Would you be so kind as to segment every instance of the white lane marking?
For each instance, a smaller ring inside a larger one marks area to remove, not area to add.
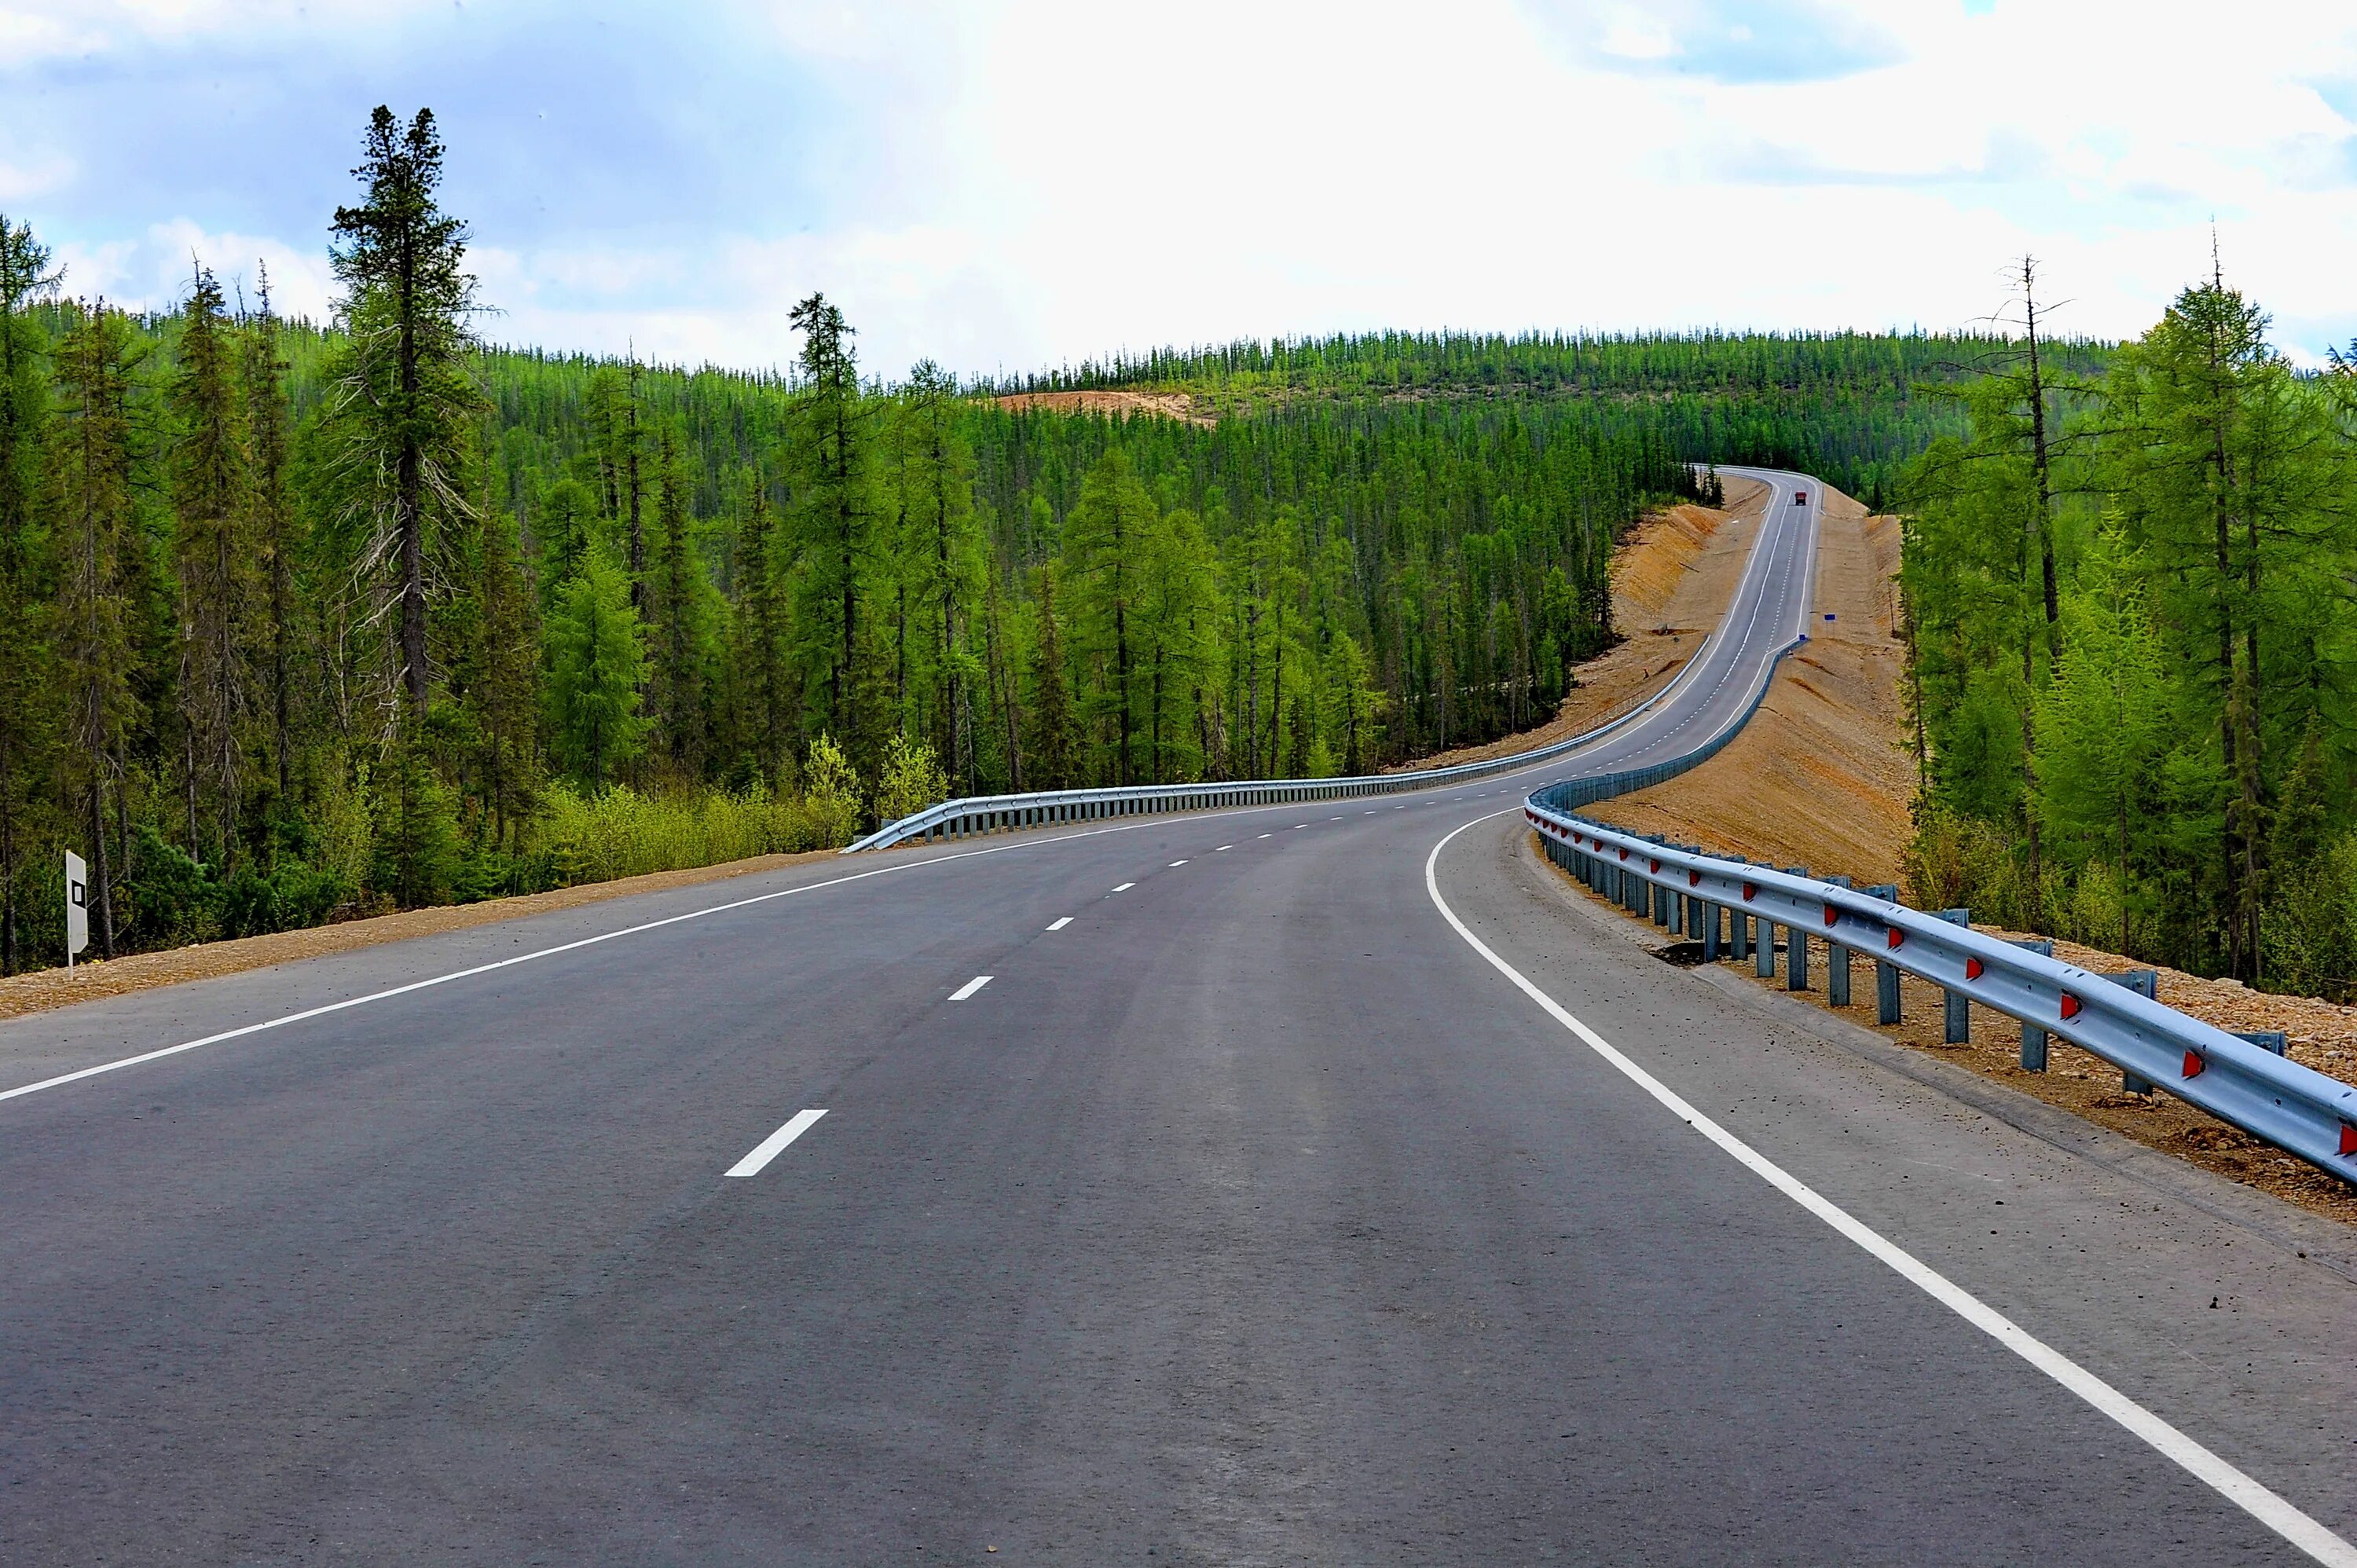
[[[1232,844],[1223,844],[1216,847],[1215,853],[1224,852],[1233,848]]]
[[[727,1177],[743,1178],[756,1175],[828,1112],[823,1109],[804,1109],[759,1144],[725,1174]]]
[[[135,1066],[626,937],[803,894],[913,869],[1168,825],[1161,819],[1100,827],[931,855],[691,910],[282,1015],[1,1090],[0,1101],[13,1100]],[[1727,615],[1743,600],[1757,574],[1767,570],[1764,531],[1748,560]],[[1574,758],[1565,754],[1514,768],[1503,777],[1518,778],[1544,769],[1553,769]],[[1282,806],[1234,807],[1208,815],[1263,814]],[[1657,701],[1700,665],[1693,661],[1651,701]],[[1745,629],[1745,642],[1758,618],[1760,607],[1755,599]],[[1735,650],[1726,656],[1731,661],[1742,646],[1721,641],[1719,645]],[[1810,556],[1813,563],[1817,539],[1812,534]]]
[[[1044,929],[1050,932],[1060,930],[1071,923],[1072,917],[1060,917]]]
[[[1342,816],[1338,815],[1328,818],[1329,822],[1338,822],[1343,820]]]
[[[1169,863],[1169,868],[1177,868],[1189,863],[1184,858]]]
[[[984,988],[995,977],[984,973],[974,978],[950,995],[948,1000],[952,1002],[961,1002],[971,997]]]
[[[1520,810],[1513,807],[1462,824],[1437,843],[1427,858],[1424,877],[1428,897],[1451,927],[1478,954],[1603,1059],[1668,1110],[1779,1191],[1846,1239],[2319,1562],[2339,1568],[2357,1568],[2357,1547],[2148,1409],[2036,1337],[2000,1313],[1857,1219],[1709,1118],[1579,1020],[1478,938],[1442,897],[1437,883],[1437,859],[1450,841],[1477,823]]]
[[[1116,893],[1131,889],[1135,886],[1135,882],[1125,882],[1114,887],[1111,891]]]

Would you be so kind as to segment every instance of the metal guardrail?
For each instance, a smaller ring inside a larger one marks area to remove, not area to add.
[[[1576,807],[1644,785],[1622,782],[1645,769],[1548,786],[1526,799],[1524,812],[1555,859],[1605,896],[1631,904],[1639,887],[1663,890],[1677,900],[1670,923],[1683,933],[1705,928],[1716,938],[1722,909],[1731,922],[1733,957],[1754,929],[1763,973],[1771,968],[1775,927],[1786,929],[1788,971],[1795,986],[1805,985],[1807,939],[1826,942],[1846,982],[1846,955],[1866,956],[1886,971],[1908,972],[2018,1021],[2042,1055],[2047,1033],[2062,1038],[2121,1069],[2126,1079],[2151,1084],[2343,1180],[2357,1181],[2357,1088],[2147,998],[2115,977],[2093,974],[2039,952],[1867,891],[1664,843],[1577,816]],[[1896,1003],[1895,977],[1881,993]]]
[[[1655,708],[1700,670],[1718,634],[1707,634],[1673,680],[1618,715],[1564,741],[1501,757],[1437,768],[1320,779],[1266,780],[1115,787],[963,798],[945,801],[887,824],[845,847],[848,854],[912,843],[1096,819],[1388,794],[1476,780],[1524,768],[1591,744]]]

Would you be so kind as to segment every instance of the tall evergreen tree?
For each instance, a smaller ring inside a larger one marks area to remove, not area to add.
[[[283,802],[290,794],[294,722],[294,668],[299,631],[296,597],[298,536],[290,489],[291,415],[285,381],[287,366],[279,348],[279,324],[272,307],[266,267],[259,269],[258,308],[245,324],[241,369],[249,467],[247,488],[251,538],[260,555],[263,578],[264,655],[267,661],[272,764],[277,796]]]
[[[790,319],[804,335],[796,410],[799,474],[797,513],[802,551],[802,618],[813,660],[812,676],[823,688],[824,729],[851,743],[855,767],[870,763],[861,746],[867,728],[858,709],[863,674],[859,667],[860,608],[868,566],[872,516],[866,424],[849,327],[836,306],[816,292],[795,306]]]
[[[134,684],[138,667],[133,620],[146,548],[133,510],[131,399],[144,357],[124,317],[101,301],[65,306],[66,332],[56,359],[60,402],[52,428],[54,507],[61,564],[59,631],[72,738],[65,777],[90,834],[100,954],[115,956],[115,881],[126,854],[124,787],[128,734],[136,718]],[[108,807],[115,807],[116,843],[110,854]]]
[[[594,553],[561,593],[547,627],[549,676],[546,697],[552,752],[557,763],[592,794],[602,791],[616,768],[637,756],[649,724],[640,712],[646,661],[641,633],[623,575]]]
[[[58,714],[48,599],[52,590],[50,539],[39,501],[48,414],[42,336],[29,316],[33,305],[53,289],[60,274],[50,270],[50,253],[27,225],[0,214],[0,975],[14,973],[25,961],[17,882],[30,827],[39,812],[54,756]]]
[[[462,468],[481,396],[467,368],[476,345],[468,321],[477,306],[476,280],[465,268],[468,226],[437,204],[445,151],[430,110],[420,109],[404,131],[387,106],[373,111],[356,177],[367,186],[361,204],[337,209],[332,268],[344,291],[338,308],[346,334],[335,361],[328,418],[359,529],[364,565],[382,574],[396,618],[395,664],[409,710],[423,715],[432,675],[427,641],[428,603],[440,527],[466,517]]]
[[[179,682],[189,854],[228,873],[236,855],[248,702],[256,547],[249,502],[245,421],[238,394],[237,348],[223,311],[223,296],[210,271],[199,265],[183,315],[178,369],[168,398],[178,426],[170,485],[179,591]],[[200,810],[210,817],[210,843],[200,830]]]

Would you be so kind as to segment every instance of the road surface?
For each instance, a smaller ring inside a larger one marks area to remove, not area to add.
[[[1719,974],[1663,963],[1650,929],[1598,907],[1538,858],[1514,813],[1530,787],[1577,768],[1651,760],[1709,736],[1805,618],[1815,510],[1778,499],[1719,641],[1674,696],[1578,757],[1450,792],[1200,814],[897,852],[597,906],[107,1001],[0,1025],[0,1090],[50,1085],[0,1100],[0,1561],[646,1563],[2296,1563],[2294,1545],[1704,1138],[1499,972],[1468,937],[1781,1170],[2333,1530],[2357,1528],[2351,1246],[2341,1230]],[[268,1026],[59,1083],[57,1078],[255,1026]]]

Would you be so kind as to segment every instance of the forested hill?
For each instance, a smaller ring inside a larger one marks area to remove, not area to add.
[[[1661,431],[1680,456],[1701,461],[1747,462],[1806,469],[1863,497],[1876,499],[1932,436],[1962,429],[1961,406],[1943,392],[2011,360],[2016,340],[1994,334],[1824,333],[1468,334],[1390,331],[1156,351],[1028,375],[999,390],[1028,392],[1109,389],[1188,392],[1214,411],[1232,413],[1308,401],[1481,401],[1523,406],[1564,401],[1651,402]],[[2114,357],[2111,345],[2061,338],[2042,345],[2051,371],[2065,379],[2100,374]]]
[[[173,314],[133,317],[76,292],[29,227],[0,222],[0,967],[57,960],[59,851],[91,860],[98,944],[108,951],[821,843],[954,791],[1355,771],[1496,736],[1548,716],[1579,660],[1611,639],[1608,576],[1614,541],[1646,508],[1708,485],[1692,461],[1800,461],[1872,493],[1883,466],[1962,422],[1917,383],[1956,377],[1994,345],[1974,338],[1731,337],[1499,339],[1394,335],[1156,357],[1089,376],[1198,387],[1219,410],[1211,423],[1011,411],[934,368],[862,365],[853,325],[821,294],[795,308],[802,350],[782,374],[695,371],[484,347],[464,224],[438,206],[443,149],[431,120],[375,115],[353,200],[333,215],[338,319],[325,328],[231,307],[201,264]]]

